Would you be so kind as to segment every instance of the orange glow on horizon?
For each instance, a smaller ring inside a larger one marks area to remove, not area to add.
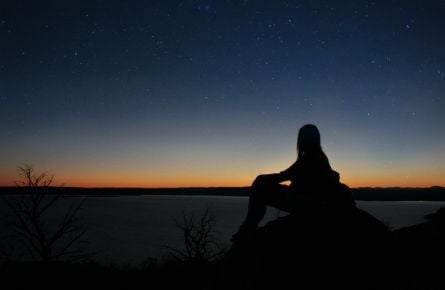
[[[133,188],[170,188],[193,187],[243,187],[250,186],[255,177],[260,174],[278,172],[288,167],[289,156],[285,156],[281,158],[276,158],[271,162],[254,162],[222,164],[208,168],[203,164],[188,167],[184,165],[180,166],[131,166],[131,170],[125,170],[123,165],[119,164],[115,166],[102,167],[96,166],[84,167],[64,166],[44,166],[36,167],[36,172],[45,172],[54,173],[53,186],[78,187],[92,188],[96,187]],[[442,167],[426,162],[419,167],[420,160],[413,160],[408,163],[402,163],[389,167],[385,167],[368,160],[361,160],[353,157],[349,163],[340,162],[346,158],[338,158],[338,160],[332,159],[331,166],[340,173],[340,181],[352,188],[363,187],[418,187],[445,186],[445,173]],[[0,168],[0,186],[15,186],[15,181],[20,179],[16,170]]]
[[[93,178],[85,179],[71,178],[73,179],[66,178],[64,182],[59,182],[56,178],[52,186],[78,187],[93,188],[111,187],[109,188],[165,188],[222,187],[243,187],[250,186],[253,179],[248,177],[226,180],[215,178],[198,179],[172,178],[160,179],[156,181],[149,181],[135,178],[131,179]],[[443,181],[433,179],[427,180],[423,179],[415,180],[408,180],[400,178],[391,178],[389,177],[377,179],[361,178],[351,179],[342,177],[341,182],[347,184],[350,188],[365,187],[418,187],[445,186]],[[4,178],[0,178],[0,186],[15,186],[15,180],[9,180]]]

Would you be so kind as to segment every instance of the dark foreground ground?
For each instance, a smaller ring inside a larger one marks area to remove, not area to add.
[[[218,264],[206,263],[191,263],[175,261],[163,262],[154,261],[139,267],[122,267],[100,264],[95,262],[83,263],[49,262],[7,262],[0,266],[0,289],[214,289],[212,284],[216,281],[215,277],[218,273]]]
[[[93,260],[86,262],[34,262],[0,261],[0,289],[81,289],[86,288],[109,289],[254,289],[287,289],[289,284],[294,289],[389,289],[418,290],[445,289],[445,209],[427,217],[424,223],[392,231],[368,214],[358,209],[349,215],[339,217],[336,212],[318,213],[310,217],[284,218],[271,222],[240,242],[235,243],[222,258],[211,261],[204,259],[182,261],[174,259],[148,260],[141,266],[131,268],[97,263]],[[48,193],[77,196],[82,195],[104,196],[157,194],[174,195],[204,195],[242,196],[247,194],[248,188],[125,189],[47,188],[27,189],[15,188],[0,188],[0,194]],[[425,188],[366,188],[352,189],[356,200],[422,200],[445,201],[445,189],[441,187]]]
[[[348,213],[338,215],[332,212],[321,213],[308,219],[290,215],[274,220],[234,243],[226,253],[216,260],[198,259],[180,260],[169,258],[158,260],[147,260],[142,266],[129,268],[100,264],[93,261],[80,263],[56,262],[3,262],[0,266],[0,288],[5,289],[81,289],[86,288],[109,289],[204,289],[212,290],[233,289],[289,289],[325,289],[354,289],[375,290],[380,289],[420,290],[445,289],[445,248],[445,207],[435,213],[428,215],[423,223],[392,231],[371,215],[360,209],[356,209]]]

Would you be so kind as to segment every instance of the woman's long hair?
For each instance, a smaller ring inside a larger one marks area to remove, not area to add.
[[[309,152],[322,152],[321,146],[320,135],[318,128],[312,124],[306,124],[300,128],[298,135],[297,146],[298,160],[301,160],[302,156]]]

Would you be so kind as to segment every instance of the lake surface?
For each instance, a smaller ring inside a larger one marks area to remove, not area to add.
[[[231,236],[238,228],[245,216],[248,201],[247,197],[203,196],[124,196],[120,197],[86,197],[80,216],[89,226],[89,230],[84,239],[90,242],[89,247],[95,251],[99,251],[96,258],[104,262],[138,265],[149,257],[161,257],[165,252],[165,245],[178,248],[182,246],[182,232],[178,228],[176,222],[181,220],[183,212],[198,216],[208,208],[214,219],[215,236],[224,245],[229,246]],[[398,228],[422,222],[424,215],[436,211],[440,206],[445,206],[445,202],[409,201],[394,201],[388,202],[358,201],[357,205],[393,228]],[[276,210],[269,209],[265,221],[275,218],[281,213]],[[76,201],[77,197],[64,198],[65,202]]]

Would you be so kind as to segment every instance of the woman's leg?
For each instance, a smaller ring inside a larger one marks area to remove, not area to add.
[[[251,192],[249,200],[247,215],[243,226],[250,228],[255,228],[265,215],[267,206],[272,206],[282,210],[287,210],[287,206],[286,201],[289,190],[287,186],[279,184],[273,177],[275,175],[262,175],[257,177],[253,183],[251,188]]]
[[[287,211],[287,197],[290,192],[288,187],[280,184],[274,173],[269,175],[261,175],[256,178],[252,185],[248,206],[247,216],[237,233],[232,236],[232,242],[243,239],[243,237],[249,236],[258,225],[266,213],[266,207],[271,206]]]

